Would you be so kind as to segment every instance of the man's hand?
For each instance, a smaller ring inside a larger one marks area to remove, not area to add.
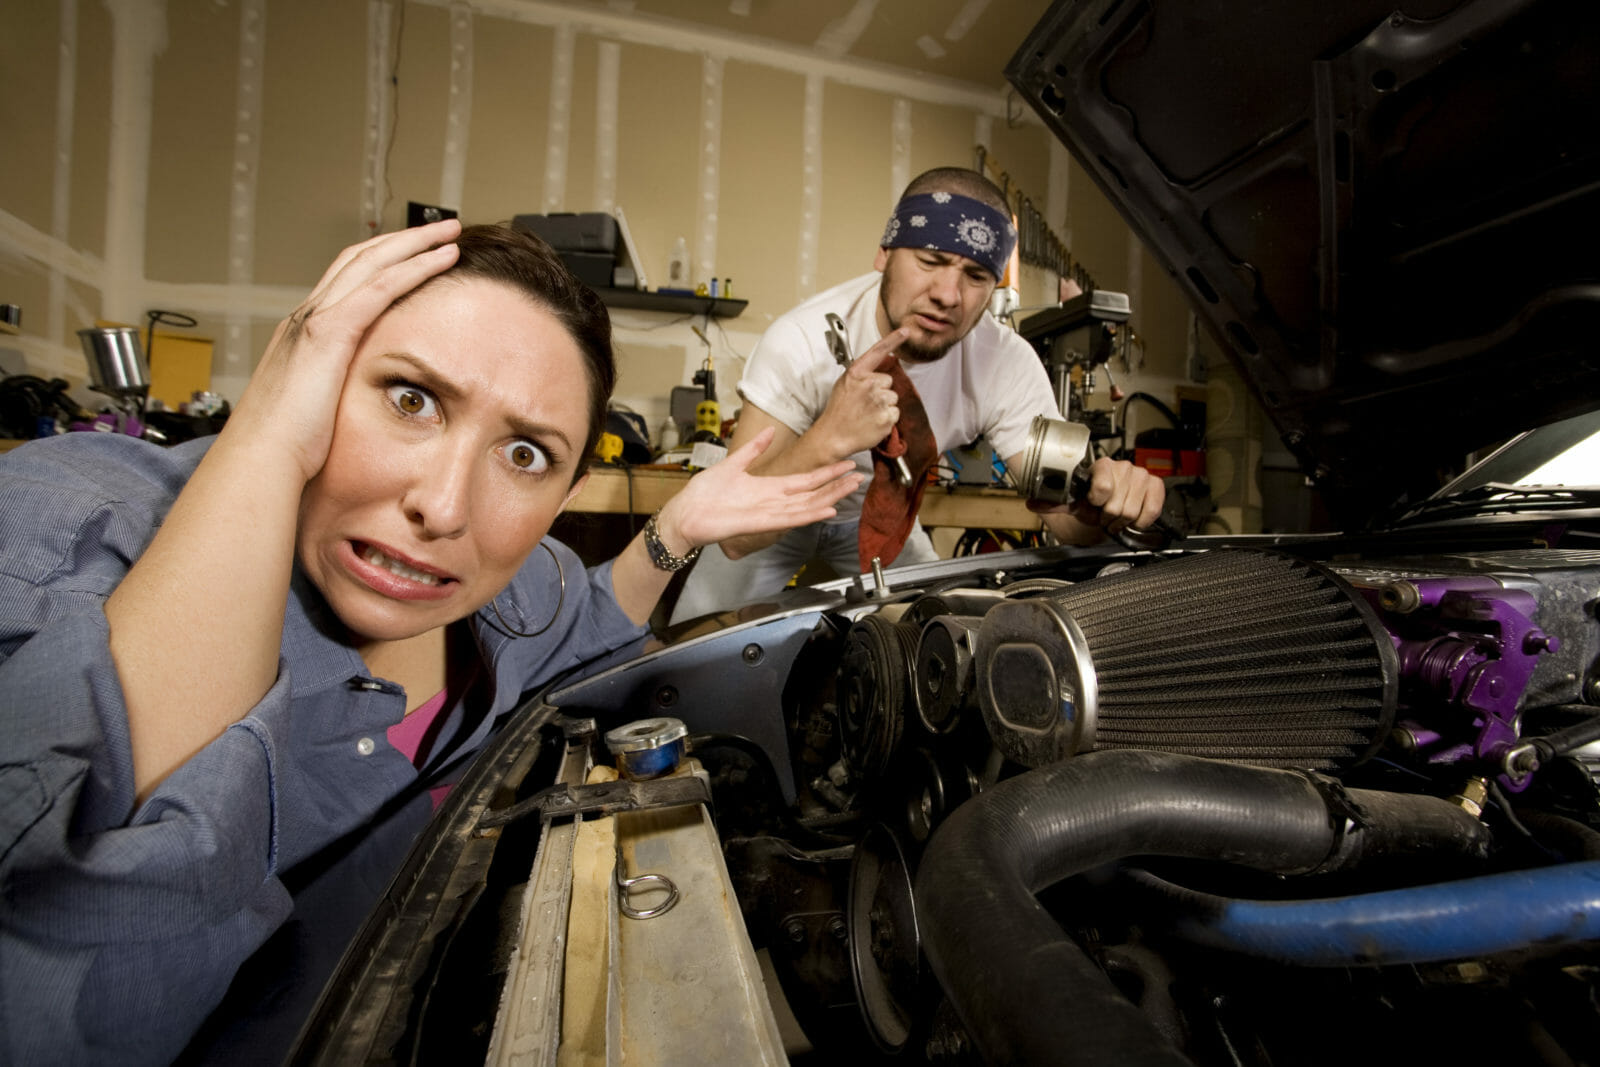
[[[1148,528],[1161,516],[1165,495],[1164,481],[1144,468],[1125,461],[1100,457],[1091,466],[1089,489],[1083,496],[1069,504],[1053,505],[1030,501],[1028,508],[1039,514],[1058,539],[1065,543],[1083,545],[1095,543],[1107,533],[1115,534],[1129,527]],[[1017,464],[1008,461],[1008,468],[1019,469]]]
[[[743,408],[731,444],[735,452],[766,434],[772,446],[763,443],[749,469],[755,474],[770,476],[798,474],[837,464],[871,448],[886,438],[899,419],[898,399],[891,375],[883,369],[910,333],[897,328],[852,362],[835,382],[827,404],[810,428],[798,435],[755,405],[747,402]],[[781,536],[782,530],[806,523],[786,522],[781,526],[720,538],[721,548],[730,559],[737,559],[771,545]]]
[[[898,397],[887,365],[910,333],[902,328],[891,332],[855,359],[835,383],[826,406],[808,433],[818,437],[833,458],[841,459],[871,448],[884,439],[899,420]]]

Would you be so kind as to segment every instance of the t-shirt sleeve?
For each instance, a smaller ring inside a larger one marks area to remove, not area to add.
[[[737,388],[741,399],[761,409],[798,435],[808,430],[825,407],[834,382],[840,372],[836,363],[821,356],[796,322],[786,318],[774,323],[760,338],[747,361],[744,374]]]
[[[1054,419],[1062,418],[1049,377],[1038,357],[1026,343],[1012,335],[1005,337],[1004,355],[995,368],[995,388],[986,392],[988,399],[984,435],[1002,460],[1016,455],[1026,449],[1032,418],[1042,415]]]

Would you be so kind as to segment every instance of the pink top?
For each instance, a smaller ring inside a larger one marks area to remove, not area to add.
[[[417,766],[425,761],[437,736],[437,729],[442,721],[440,714],[446,705],[447,690],[442,690],[406,716],[398,723],[387,730],[386,735],[390,744]],[[436,809],[451,788],[449,783],[429,789]]]

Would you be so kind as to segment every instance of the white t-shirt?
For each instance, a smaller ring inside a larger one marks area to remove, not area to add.
[[[1033,416],[1061,417],[1047,372],[1036,352],[1026,341],[985,312],[971,332],[937,361],[901,363],[921,397],[940,453],[984,437],[1003,460],[1024,450]],[[825,291],[779,317],[761,337],[749,357],[737,389],[740,396],[800,435],[807,431],[825,408],[834,384],[843,370],[828,348],[826,315],[831,312],[845,320],[850,357],[857,357],[881,339],[876,320],[881,273],[872,272]],[[836,523],[857,520],[865,488],[839,503]],[[852,457],[870,480],[872,469],[870,450]]]

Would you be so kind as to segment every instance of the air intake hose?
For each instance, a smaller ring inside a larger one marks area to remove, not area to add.
[[[926,951],[936,975],[985,1059],[993,1063],[1178,1064],[1187,1062],[1062,930],[1033,894],[1057,882],[1111,861],[1139,854],[1221,860],[1275,873],[1296,874],[1356,862],[1365,852],[1391,852],[1396,834],[1413,843],[1430,836],[1455,852],[1479,853],[1486,848],[1486,832],[1474,818],[1444,800],[1344,789],[1310,774],[1141,750],[1109,750],[1090,753],[1006,780],[956,810],[934,835],[916,873],[915,898]]]

